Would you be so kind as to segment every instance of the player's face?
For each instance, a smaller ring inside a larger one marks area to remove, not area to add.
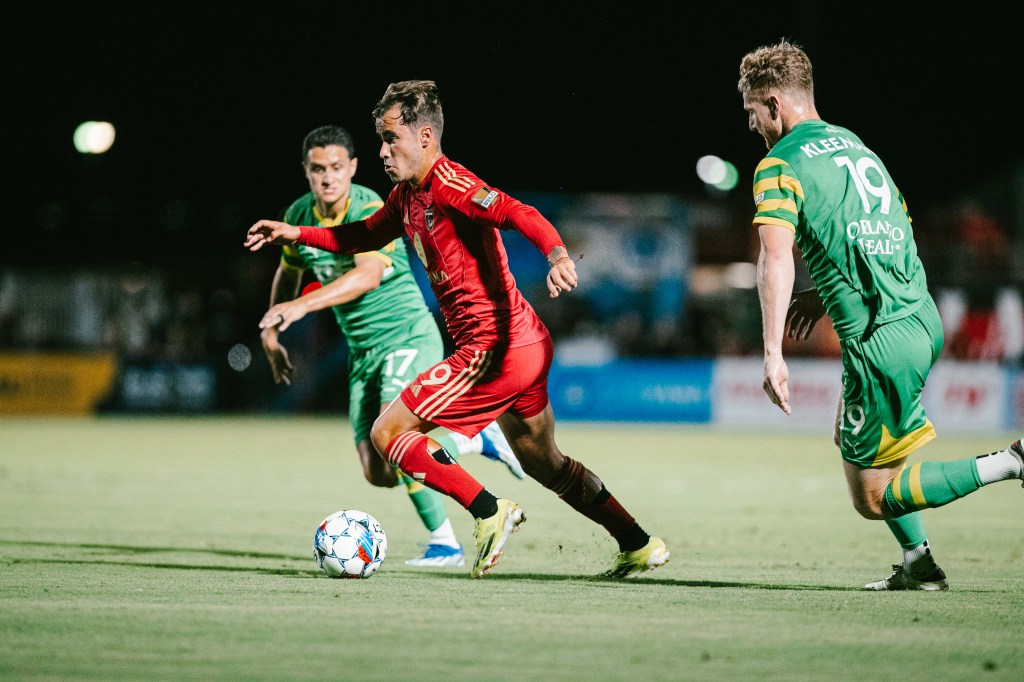
[[[404,124],[400,111],[400,105],[395,105],[382,115],[377,123],[377,132],[382,141],[379,155],[384,163],[384,169],[394,184],[402,182],[418,183],[430,168],[424,169],[425,150],[418,130]]]
[[[743,94],[743,106],[748,115],[748,126],[751,131],[756,132],[764,138],[767,148],[771,149],[782,137],[782,123],[781,116],[773,116],[773,110],[764,97],[751,97],[748,92]]]
[[[325,147],[314,147],[308,153],[304,167],[309,186],[321,208],[331,206],[348,197],[352,178],[356,172],[357,160],[349,157],[347,149],[341,146],[332,145]]]

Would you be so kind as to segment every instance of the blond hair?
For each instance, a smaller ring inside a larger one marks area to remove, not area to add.
[[[748,53],[742,58],[739,70],[740,76],[737,87],[741,94],[759,97],[773,90],[781,91],[800,92],[813,99],[813,74],[810,59],[801,47],[782,38],[779,43],[760,47]]]

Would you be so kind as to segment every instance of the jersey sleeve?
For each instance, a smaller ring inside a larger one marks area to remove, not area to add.
[[[475,222],[503,230],[513,229],[519,232],[537,248],[545,257],[557,246],[564,246],[564,242],[553,225],[534,207],[524,203],[499,190],[490,187],[474,176],[459,176],[459,180],[466,180],[469,184],[461,191],[445,190],[442,194],[453,208],[461,212]]]
[[[349,217],[353,220],[364,220],[384,206],[384,202],[374,193],[375,198],[363,204],[358,211]],[[368,255],[378,259],[384,263],[386,267],[390,267],[392,264],[391,254],[396,250],[396,242],[393,240],[380,249],[358,253],[354,255]]]
[[[783,159],[767,157],[760,162],[755,170],[753,189],[754,202],[756,206],[756,212],[752,222],[754,226],[765,225],[777,225],[795,232],[801,207],[804,201],[803,188],[793,168]]]
[[[281,266],[288,268],[303,270],[307,268],[307,264],[296,245],[287,245],[282,247],[281,254]],[[282,221],[289,224],[294,224],[294,218],[290,209],[284,213]]]
[[[370,215],[366,219],[366,227],[367,231],[378,236],[380,244],[394,248],[393,242],[404,234],[405,230],[399,206],[400,202],[394,198],[398,187],[392,189],[387,200]]]
[[[299,243],[335,253],[354,254],[379,250],[403,235],[404,227],[395,207],[395,202],[385,201],[384,206],[364,220],[360,220],[329,227],[320,227],[300,226]]]
[[[905,198],[897,187],[896,189],[896,193],[898,200],[902,207],[904,212],[907,216],[908,221],[912,224],[913,223],[913,219],[909,211]]]

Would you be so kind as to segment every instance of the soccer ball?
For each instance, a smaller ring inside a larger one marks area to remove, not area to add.
[[[320,569],[332,578],[368,578],[379,568],[386,556],[387,539],[381,524],[372,516],[359,510],[344,509],[327,516],[316,529],[313,542],[314,557]]]

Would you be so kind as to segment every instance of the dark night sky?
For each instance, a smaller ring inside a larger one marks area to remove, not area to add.
[[[693,168],[698,157],[712,152],[737,164],[742,182],[731,200],[746,201],[751,169],[765,152],[761,139],[748,131],[736,85],[738,61],[746,51],[784,36],[806,47],[815,65],[818,110],[824,119],[852,128],[883,157],[914,212],[1005,172],[1024,158],[1019,138],[1022,40],[1005,12],[974,3],[969,16],[935,16],[880,5],[869,11],[825,10],[815,2],[760,4],[619,3],[609,10],[569,11],[563,3],[532,4],[376,3],[371,8],[340,1],[317,13],[233,2],[208,11],[102,4],[50,16],[12,15],[3,47],[8,97],[16,121],[8,159],[9,216],[5,226],[37,239],[39,204],[59,200],[72,208],[64,231],[89,228],[84,207],[96,195],[110,196],[119,208],[114,221],[93,226],[96,239],[123,238],[126,230],[155,244],[153,206],[171,198],[195,202],[199,212],[219,201],[237,201],[242,225],[273,214],[305,188],[298,164],[300,138],[313,126],[340,122],[356,137],[361,164],[355,180],[385,193],[391,186],[380,169],[370,111],[390,81],[412,78],[437,79],[446,107],[445,153],[505,191],[631,191],[706,196]],[[70,146],[74,126],[87,118],[110,120],[119,128],[114,148],[104,157],[82,158]]]

